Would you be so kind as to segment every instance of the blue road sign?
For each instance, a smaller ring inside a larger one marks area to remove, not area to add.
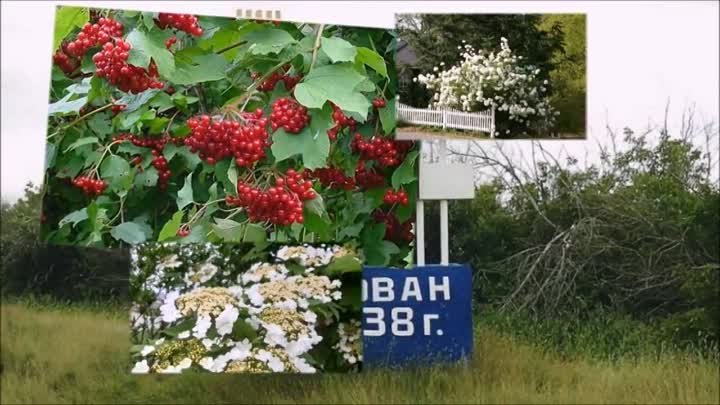
[[[363,267],[362,275],[363,333],[363,362],[366,367],[382,366],[387,367],[413,365],[423,365],[440,362],[450,362],[468,358],[472,352],[471,270],[467,265],[451,264],[447,266],[437,265],[418,266],[412,269],[402,269],[368,266]]]

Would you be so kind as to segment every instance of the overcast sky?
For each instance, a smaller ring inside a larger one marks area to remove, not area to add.
[[[720,87],[718,2],[487,2],[340,2],[172,2],[92,1],[83,3],[88,6],[156,11],[188,12],[209,15],[234,16],[238,5],[249,8],[280,9],[285,20],[393,28],[395,12],[476,13],[519,12],[585,12],[588,16],[588,141],[554,141],[554,146],[578,151],[604,136],[606,123],[615,128],[628,126],[640,129],[662,121],[667,99],[671,101],[670,128],[678,128],[682,109],[694,102],[699,120],[718,121]],[[14,2],[2,1],[2,75],[1,190],[3,200],[14,200],[21,195],[27,181],[38,183],[42,180],[54,9],[56,4],[79,4],[84,2]]]

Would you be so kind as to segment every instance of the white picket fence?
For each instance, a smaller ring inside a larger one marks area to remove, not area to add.
[[[494,106],[490,109],[478,112],[464,112],[448,108],[431,108],[423,109],[411,107],[399,102],[397,103],[397,119],[411,124],[423,125],[447,128],[460,129],[485,132],[489,133],[491,138],[495,136],[495,121]]]

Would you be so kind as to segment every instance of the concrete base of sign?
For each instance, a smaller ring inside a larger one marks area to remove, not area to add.
[[[419,266],[409,270],[369,266],[363,267],[362,278],[363,329],[363,365],[368,368],[425,365],[443,362],[454,362],[469,358],[472,352],[473,337],[471,299],[472,295],[471,270],[467,265],[451,264],[446,266],[434,265]]]

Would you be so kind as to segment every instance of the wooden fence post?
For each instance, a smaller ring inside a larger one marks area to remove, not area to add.
[[[493,104],[491,107],[491,123],[490,128],[491,134],[491,138],[494,138],[495,136],[495,108]]]

